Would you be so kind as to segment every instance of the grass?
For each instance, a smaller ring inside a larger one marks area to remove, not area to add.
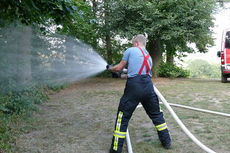
[[[0,139],[1,137],[0,146],[0,153],[5,152],[9,153],[13,152],[12,149],[15,145],[15,141],[17,137],[18,136],[24,133],[28,133],[29,131],[33,129],[34,118],[31,116],[27,117],[29,116],[25,114],[14,114],[8,117],[7,117],[4,115],[0,116],[1,117],[0,124]]]
[[[58,93],[51,95],[50,102],[40,105],[40,111],[35,117],[37,121],[33,125],[33,129],[18,137],[16,141],[16,145],[14,151],[19,153],[23,152],[28,153],[38,152],[51,153],[57,152],[80,153],[107,153],[111,143],[112,134],[118,106],[120,98],[123,93],[125,85],[125,80],[113,79],[105,79],[95,78],[80,82]],[[228,113],[230,108],[229,104],[230,88],[230,83],[223,84],[219,81],[215,81],[183,79],[162,79],[158,78],[153,80],[157,88],[170,103],[182,104],[200,108]],[[168,150],[163,149],[158,139],[157,133],[151,121],[146,114],[143,108],[138,108],[134,113],[129,123],[129,130],[134,153],[199,153],[203,151],[187,137],[183,132],[163,105],[162,109],[172,137],[172,149]],[[199,140],[212,149],[217,152],[226,153],[230,151],[230,118],[214,115],[173,107],[174,110],[185,125]],[[125,143],[123,152],[127,153],[127,147]]]
[[[171,86],[168,88],[165,86],[159,85],[159,89],[163,94],[167,100],[171,103],[183,104],[195,107],[217,111],[222,112],[229,113],[229,97],[230,93],[229,87],[229,83],[225,84],[221,83],[218,81],[196,80],[181,79],[179,80],[173,80],[166,86]],[[174,108],[176,112],[181,119],[191,132],[202,142],[214,150],[218,152],[227,152],[230,150],[229,141],[230,143],[229,123],[230,119],[225,117],[208,114],[193,111],[179,108]],[[165,115],[170,119],[167,119],[170,125],[172,119],[166,111]],[[180,94],[180,98],[175,99],[172,97],[178,97]],[[220,141],[220,138],[224,139],[226,141]],[[173,91],[170,91],[170,88],[173,89]],[[198,150],[195,152],[199,152]],[[175,125],[175,123],[172,124]]]

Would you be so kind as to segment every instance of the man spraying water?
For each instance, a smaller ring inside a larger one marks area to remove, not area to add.
[[[128,70],[126,86],[124,92],[123,96],[121,97],[118,109],[114,132],[111,146],[110,153],[121,153],[129,121],[134,111],[139,103],[140,101],[143,106],[146,112],[152,121],[156,128],[158,133],[159,138],[164,148],[170,149],[171,144],[171,140],[167,126],[164,119],[163,114],[160,110],[158,98],[154,91],[152,82],[151,78],[152,74],[151,75],[152,60],[149,54],[145,48],[146,44],[146,39],[144,35],[136,35],[132,41],[133,47],[129,48],[125,51],[124,55],[120,63],[112,67],[107,66],[107,69],[113,72],[120,72],[125,66],[128,62]]]

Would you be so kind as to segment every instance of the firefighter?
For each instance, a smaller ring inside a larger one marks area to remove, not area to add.
[[[134,37],[132,41],[133,47],[127,49],[125,52],[121,62],[113,67],[107,68],[113,72],[120,72],[125,66],[128,62],[128,70],[126,86],[124,92],[123,96],[121,97],[118,109],[117,116],[115,123],[115,128],[113,134],[112,142],[110,150],[110,153],[121,153],[129,121],[135,109],[140,101],[146,112],[152,121],[158,133],[159,138],[163,147],[169,150],[171,145],[171,140],[169,132],[163,116],[163,112],[160,111],[159,103],[158,98],[154,91],[152,80],[151,81],[152,73],[151,75],[152,60],[149,54],[145,48],[146,44],[146,39],[144,35],[139,34]]]

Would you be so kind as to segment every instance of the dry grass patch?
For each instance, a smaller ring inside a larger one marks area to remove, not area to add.
[[[40,110],[36,116],[36,121],[30,131],[18,137],[16,145],[15,152],[24,153],[63,153],[107,153],[110,146],[117,108],[125,86],[125,80],[113,79],[107,79],[95,78],[79,82],[68,88],[52,95],[50,101],[39,106]],[[153,80],[156,86],[170,103],[176,103],[181,104],[228,113],[230,108],[229,101],[229,94],[222,94],[226,91],[230,91],[230,84],[223,84],[218,81],[192,80],[188,79],[166,79],[158,78]],[[135,111],[129,124],[129,129],[134,153],[160,153],[164,152],[169,153],[194,153],[203,151],[191,141],[181,130],[164,106],[161,107],[164,111],[166,120],[172,136],[172,150],[166,150],[161,147],[156,131],[142,107]],[[191,132],[202,142],[217,152],[225,153],[230,152],[230,118],[212,115],[179,108],[173,108],[178,115]],[[125,144],[124,149],[124,153],[128,151]]]

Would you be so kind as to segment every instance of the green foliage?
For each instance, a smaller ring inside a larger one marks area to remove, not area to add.
[[[186,52],[191,53],[196,51],[188,44],[194,43],[199,52],[207,52],[207,48],[213,45],[213,39],[211,36],[212,32],[211,27],[213,27],[213,18],[212,13],[214,12],[215,4],[216,0],[203,0],[199,1],[195,0],[166,0],[168,1],[156,0],[152,1],[148,0],[131,0],[123,1],[119,0],[121,1],[114,2],[112,11],[113,15],[111,22],[112,22],[112,30],[120,34],[123,38],[127,38],[131,39],[134,35],[142,33],[143,34],[147,34],[149,42],[147,45],[147,48],[150,53],[150,55],[154,58],[154,53],[156,53],[155,46],[156,42],[160,42],[161,52],[170,52],[171,56],[176,56]],[[159,61],[161,60],[153,59],[155,61]],[[154,65],[157,67],[158,62]]]
[[[213,24],[211,13],[213,12],[215,4],[215,0],[203,0],[198,2],[197,0],[173,0],[163,1],[159,0],[151,1],[137,0],[139,1],[132,0],[127,1],[121,1],[120,3],[116,3],[115,7],[116,7],[115,11],[117,11],[113,19],[114,25],[114,29],[120,31],[122,35],[131,38],[134,34],[143,33],[147,33],[149,37],[156,39],[160,39],[163,45],[167,45],[170,43],[177,47],[186,49],[191,48],[187,51],[194,51],[192,48],[188,47],[186,42],[195,43],[200,52],[204,52],[207,51],[207,46],[213,45],[213,40],[211,36],[211,32],[210,28]]]
[[[188,64],[187,68],[190,72],[190,77],[193,78],[220,78],[221,71],[220,70],[220,65],[218,64],[211,64],[204,60],[198,59],[197,60],[193,60],[188,62]]]
[[[59,91],[67,86],[66,84],[62,85],[54,85],[52,84],[45,87],[39,86],[46,83],[39,81],[46,77],[43,75],[44,71],[41,65],[45,65],[47,62],[41,59],[31,58],[30,62],[24,62],[21,66],[20,63],[19,58],[23,59],[24,51],[27,48],[31,48],[27,56],[41,54],[50,58],[49,60],[54,60],[52,57],[51,49],[57,49],[61,44],[51,44],[47,43],[48,37],[34,34],[37,32],[46,31],[59,26],[57,29],[59,33],[71,35],[92,45],[97,47],[97,42],[94,41],[99,37],[95,31],[95,24],[94,19],[92,16],[91,7],[83,0],[51,0],[47,1],[43,0],[18,1],[12,0],[2,0],[0,7],[0,67],[1,71],[0,72],[1,79],[0,80],[0,152],[11,152],[11,148],[10,144],[14,142],[13,137],[16,132],[12,132],[12,122],[20,120],[21,116],[27,116],[37,109],[35,105],[48,100],[47,90]],[[29,74],[30,78],[35,80],[26,82],[20,81],[19,77],[25,79],[21,72],[24,71],[28,71],[25,69],[19,69],[25,64],[31,66],[31,70],[28,70]],[[24,33],[24,35],[28,35],[28,38],[24,37],[19,31],[23,29],[23,24],[29,25],[32,29],[32,33]],[[60,59],[58,63],[53,62],[52,65],[47,65],[54,67],[58,70],[63,64]],[[26,48],[14,47],[21,43],[26,43],[25,47]],[[9,29],[5,31],[2,27],[11,25]],[[63,54],[63,48],[59,48],[58,53]],[[53,80],[52,76],[44,79],[48,80]],[[48,51],[41,47],[50,48]],[[13,23],[20,26],[14,27]],[[54,77],[56,74],[54,71],[53,73]],[[24,83],[28,84],[25,87]],[[22,55],[20,57],[16,55]]]
[[[77,0],[79,1],[75,1],[74,6],[71,6],[76,8],[76,10],[74,14],[74,19],[72,20],[65,21],[66,27],[60,28],[57,29],[59,33],[66,34],[73,36],[83,41],[88,44],[92,45],[93,47],[93,48],[97,49],[98,45],[97,39],[99,38],[98,31],[98,27],[97,22],[90,6],[90,5],[85,2],[81,0]]]
[[[189,77],[189,73],[186,69],[185,71],[184,69],[173,64],[161,62],[161,63],[158,68],[158,75],[161,77],[177,78],[185,78]]]
[[[5,153],[9,153],[14,152],[13,149],[14,144],[17,136],[22,133],[25,132],[31,128],[31,125],[34,120],[31,115],[28,117],[27,115],[23,113],[10,115],[6,115],[1,112],[0,113],[0,151]]]
[[[91,22],[94,29],[92,30],[92,34],[88,36],[91,38],[95,37],[94,41],[98,44],[95,46],[93,45],[95,48],[106,61],[110,64],[117,64],[121,59],[124,51],[126,47],[126,44],[122,44],[118,33],[114,31],[113,26],[114,14],[117,12],[114,12],[114,5],[119,1],[111,0],[105,0],[103,1],[95,0],[92,7],[91,8],[93,15],[93,22]]]
[[[13,137],[11,135],[9,127],[7,125],[7,121],[10,121],[8,120],[7,120],[2,112],[0,112],[0,151],[3,152],[10,152],[11,148],[10,142],[11,144]]]
[[[35,105],[48,100],[48,96],[43,88],[34,87],[32,88],[23,88],[25,89],[19,91],[9,92],[6,95],[0,94],[0,147],[0,151],[7,152],[11,152],[11,144],[14,143],[15,139],[14,140],[15,135],[21,131],[20,127],[18,130],[18,123],[22,124],[24,121],[23,117],[24,118],[28,118],[31,114],[33,111],[37,109]]]
[[[1,0],[0,13],[0,24],[1,26],[5,24],[4,22],[7,21],[11,22],[14,21],[20,21],[20,22],[28,25],[36,23],[46,25],[49,18],[49,22],[50,21],[54,20],[57,24],[63,23],[63,21],[70,20],[76,17],[76,12],[79,13],[78,11],[77,4],[81,1],[79,0],[48,0],[50,1],[42,0],[35,0],[23,1],[7,0],[3,0],[2,2]]]
[[[63,84],[53,84],[47,85],[47,89],[53,91],[58,92],[65,88],[67,88],[69,84],[65,83]]]
[[[35,108],[34,104],[39,104],[44,101],[46,101],[48,100],[48,96],[47,95],[42,88],[38,88],[34,87],[34,88],[25,89],[21,91],[13,92],[8,92],[8,94],[0,96],[0,112],[10,115],[15,114],[25,113],[29,113],[34,110],[35,110],[36,106]]]
[[[111,64],[115,65],[120,62],[123,56],[124,51],[129,47],[132,45],[130,44],[120,44],[122,43],[118,40],[113,40],[116,38],[112,39],[111,44],[112,59],[112,63],[108,63]],[[105,52],[105,47],[100,47],[102,48],[98,48],[98,51],[101,56],[108,61],[107,52]]]

